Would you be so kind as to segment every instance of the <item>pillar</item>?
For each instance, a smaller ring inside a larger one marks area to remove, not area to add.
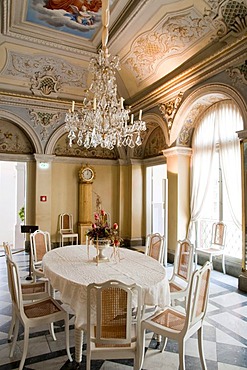
[[[180,147],[173,147],[163,151],[163,155],[166,157],[167,161],[168,192],[168,251],[173,254],[174,254],[178,240],[184,239],[186,236],[190,218],[190,160],[192,152],[192,148]]]
[[[42,230],[51,233],[52,223],[52,201],[51,197],[52,191],[51,187],[52,181],[52,163],[54,156],[50,155],[45,155],[35,154],[36,164],[36,209],[35,224]]]

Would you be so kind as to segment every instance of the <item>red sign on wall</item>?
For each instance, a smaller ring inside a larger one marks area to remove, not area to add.
[[[44,196],[40,196],[40,201],[42,202],[46,202],[47,200],[47,196],[43,195]]]

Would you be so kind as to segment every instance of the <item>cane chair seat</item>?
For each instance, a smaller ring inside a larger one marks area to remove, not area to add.
[[[185,314],[183,313],[175,307],[166,307],[163,311],[158,312],[146,319],[142,320],[141,327],[141,338],[143,351],[142,358],[142,363],[144,358],[145,338],[145,331],[147,330],[152,331],[163,338],[163,342],[161,348],[161,352],[163,351],[169,338],[178,342],[179,354],[179,370],[185,370],[185,341],[197,332],[198,344],[200,359],[203,370],[207,370],[203,348],[203,325],[207,310],[208,297],[211,266],[208,261],[201,269],[194,271],[191,279],[188,297],[188,303]]]
[[[58,312],[60,312],[60,310],[49,297],[48,299],[41,301],[40,301],[38,305],[35,303],[24,306],[24,311],[27,317],[30,318],[37,318],[52,314]]]
[[[159,325],[164,326],[170,329],[178,332],[182,330],[184,328],[186,317],[186,315],[177,311],[174,311],[172,308],[168,307],[162,312],[153,318],[152,321],[153,322]]]

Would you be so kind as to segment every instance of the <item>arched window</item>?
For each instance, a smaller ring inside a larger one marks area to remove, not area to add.
[[[200,120],[194,133],[192,146],[193,152],[191,160],[191,219],[190,230],[195,224],[197,227],[197,238],[196,242],[201,246],[206,247],[210,243],[212,223],[216,221],[224,221],[227,225],[226,254],[234,257],[241,258],[242,248],[242,211],[241,188],[241,166],[240,143],[236,132],[243,129],[243,121],[240,113],[235,104],[229,101],[224,101],[216,104],[209,108]]]

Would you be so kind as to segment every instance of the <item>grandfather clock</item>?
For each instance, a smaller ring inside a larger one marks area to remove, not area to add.
[[[79,218],[78,225],[79,241],[81,245],[86,243],[86,235],[87,230],[91,227],[92,223],[92,190],[93,182],[95,178],[95,171],[92,166],[86,165],[82,165],[79,171]]]

